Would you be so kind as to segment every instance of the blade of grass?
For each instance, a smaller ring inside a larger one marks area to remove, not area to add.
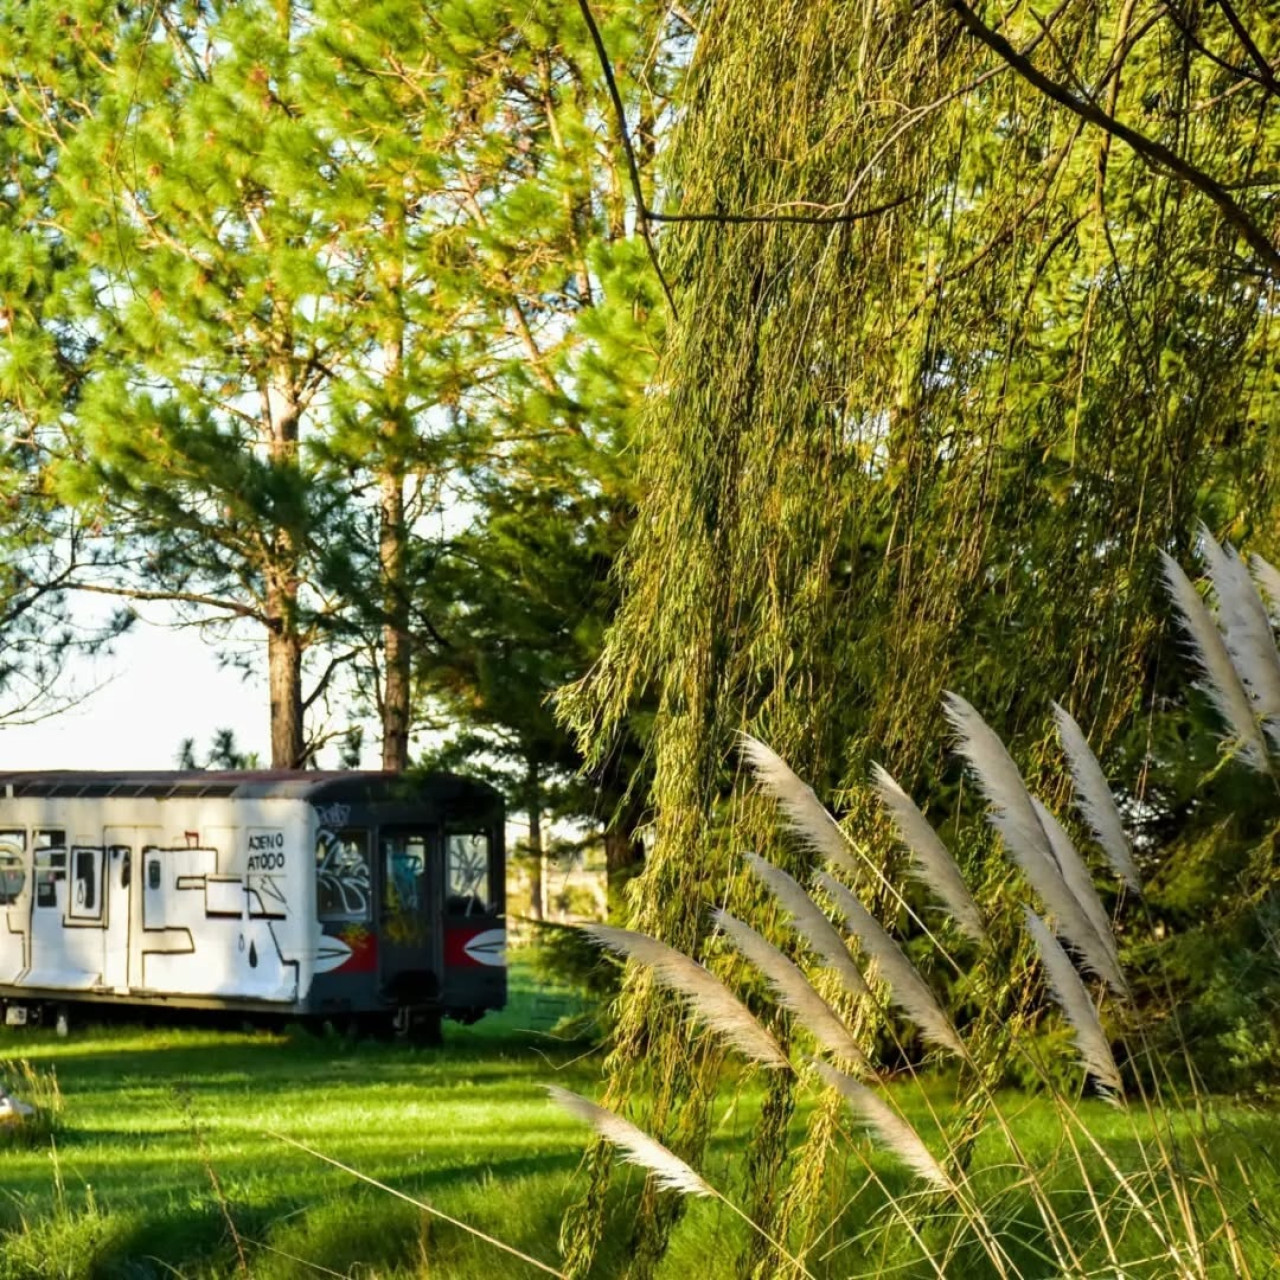
[[[369,1176],[336,1159],[286,1135],[269,1130],[268,1135],[334,1167],[365,1183],[406,1202],[430,1214],[547,1274],[568,1280],[564,1273],[472,1226]]]

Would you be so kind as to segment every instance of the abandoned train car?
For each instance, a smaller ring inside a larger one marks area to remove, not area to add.
[[[432,1036],[444,1015],[468,1022],[505,1004],[504,809],[500,793],[475,781],[443,773],[414,778],[385,773],[268,772],[0,773],[0,997],[8,1023],[22,1023],[34,1012],[81,1001],[225,1009],[387,1025]]]

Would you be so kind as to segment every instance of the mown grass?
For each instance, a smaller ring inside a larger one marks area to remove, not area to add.
[[[448,1027],[443,1051],[311,1035],[116,1026],[82,1029],[63,1041],[44,1031],[0,1032],[0,1057],[21,1057],[56,1075],[64,1107],[50,1142],[0,1150],[0,1277],[207,1277],[246,1274],[271,1280],[317,1275],[491,1277],[537,1275],[537,1271],[277,1140],[285,1133],[554,1265],[561,1212],[580,1187],[577,1172],[585,1133],[546,1101],[539,1085],[551,1080],[581,1092],[597,1092],[598,1059],[546,1035],[558,1007],[539,1004],[527,973],[517,969],[511,1008],[473,1028]],[[831,1239],[852,1242],[813,1268],[820,1275],[930,1274],[884,1207],[884,1194],[852,1155],[845,1177],[833,1180],[824,1216],[842,1218]],[[1266,1222],[1280,1198],[1274,1115],[1229,1107],[1216,1143],[1260,1272],[1280,1258]],[[734,1277],[746,1228],[720,1204],[691,1203],[663,1270],[668,1276]],[[707,1173],[720,1186],[733,1188],[758,1107],[761,1085],[751,1077],[739,1096],[722,1101]],[[1019,1140],[1049,1168],[1063,1168],[1062,1213],[1083,1209],[1063,1157],[1062,1125],[1047,1104],[1016,1102]],[[991,1189],[1012,1232],[1025,1241],[1026,1275],[1053,1274],[1037,1253],[1037,1227],[1017,1193],[996,1176]],[[1131,1168],[1139,1161],[1132,1127],[1151,1128],[1099,1103],[1084,1103],[1088,1125]],[[640,1186],[640,1172],[623,1166],[616,1177],[616,1210],[597,1272],[608,1277],[622,1271],[627,1249],[626,1191]],[[876,1171],[893,1192],[910,1194],[909,1182],[891,1159],[875,1156]],[[1140,1233],[1147,1228],[1117,1197],[1117,1232]],[[981,1259],[962,1252],[948,1273],[982,1275]],[[950,1107],[950,1085],[941,1079],[929,1085],[935,1104]]]

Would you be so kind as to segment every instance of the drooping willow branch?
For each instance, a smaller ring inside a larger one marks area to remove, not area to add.
[[[1221,9],[1228,23],[1258,70],[1258,80],[1274,95],[1280,96],[1280,83],[1278,83],[1273,69],[1228,0],[1218,0]]]
[[[675,223],[709,223],[729,225],[774,224],[791,224],[821,226],[858,222],[896,208],[910,200],[912,193],[904,193],[879,205],[856,210],[815,214],[770,213],[766,214],[705,212],[669,213],[647,209],[645,213],[648,220]]]
[[[600,63],[614,111],[636,204],[638,226],[674,320],[679,320],[678,309],[664,274],[651,236],[648,213],[643,194],[638,165],[626,121],[624,108],[611,63],[600,32],[587,0],[578,0],[579,7],[589,32]]]
[[[1092,102],[1079,96],[1044,73],[998,32],[985,24],[964,0],[945,0],[967,31],[993,51],[1015,71],[1047,97],[1087,122],[1126,143],[1136,154],[1150,165],[1188,183],[1206,195],[1274,273],[1280,274],[1280,250],[1218,181],[1162,144],[1109,115]]]
[[[590,34],[607,86],[625,156],[636,208],[639,228],[673,317],[678,320],[678,310],[658,258],[651,234],[651,223],[706,223],[726,225],[782,224],[820,226],[859,222],[898,207],[911,198],[909,193],[902,194],[887,202],[868,208],[809,214],[790,213],[660,212],[649,207],[644,196],[638,165],[615,75],[602,37],[587,0],[578,0],[579,7]]]

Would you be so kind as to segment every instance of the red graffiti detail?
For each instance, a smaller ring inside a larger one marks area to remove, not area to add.
[[[495,927],[495,920],[488,919],[475,925],[462,925],[446,927],[444,934],[444,960],[446,967],[487,967],[479,960],[467,949],[469,943],[482,934],[493,931]]]
[[[354,923],[344,928],[338,935],[351,949],[351,954],[336,972],[342,973],[374,973],[377,968],[377,937],[370,929]]]

